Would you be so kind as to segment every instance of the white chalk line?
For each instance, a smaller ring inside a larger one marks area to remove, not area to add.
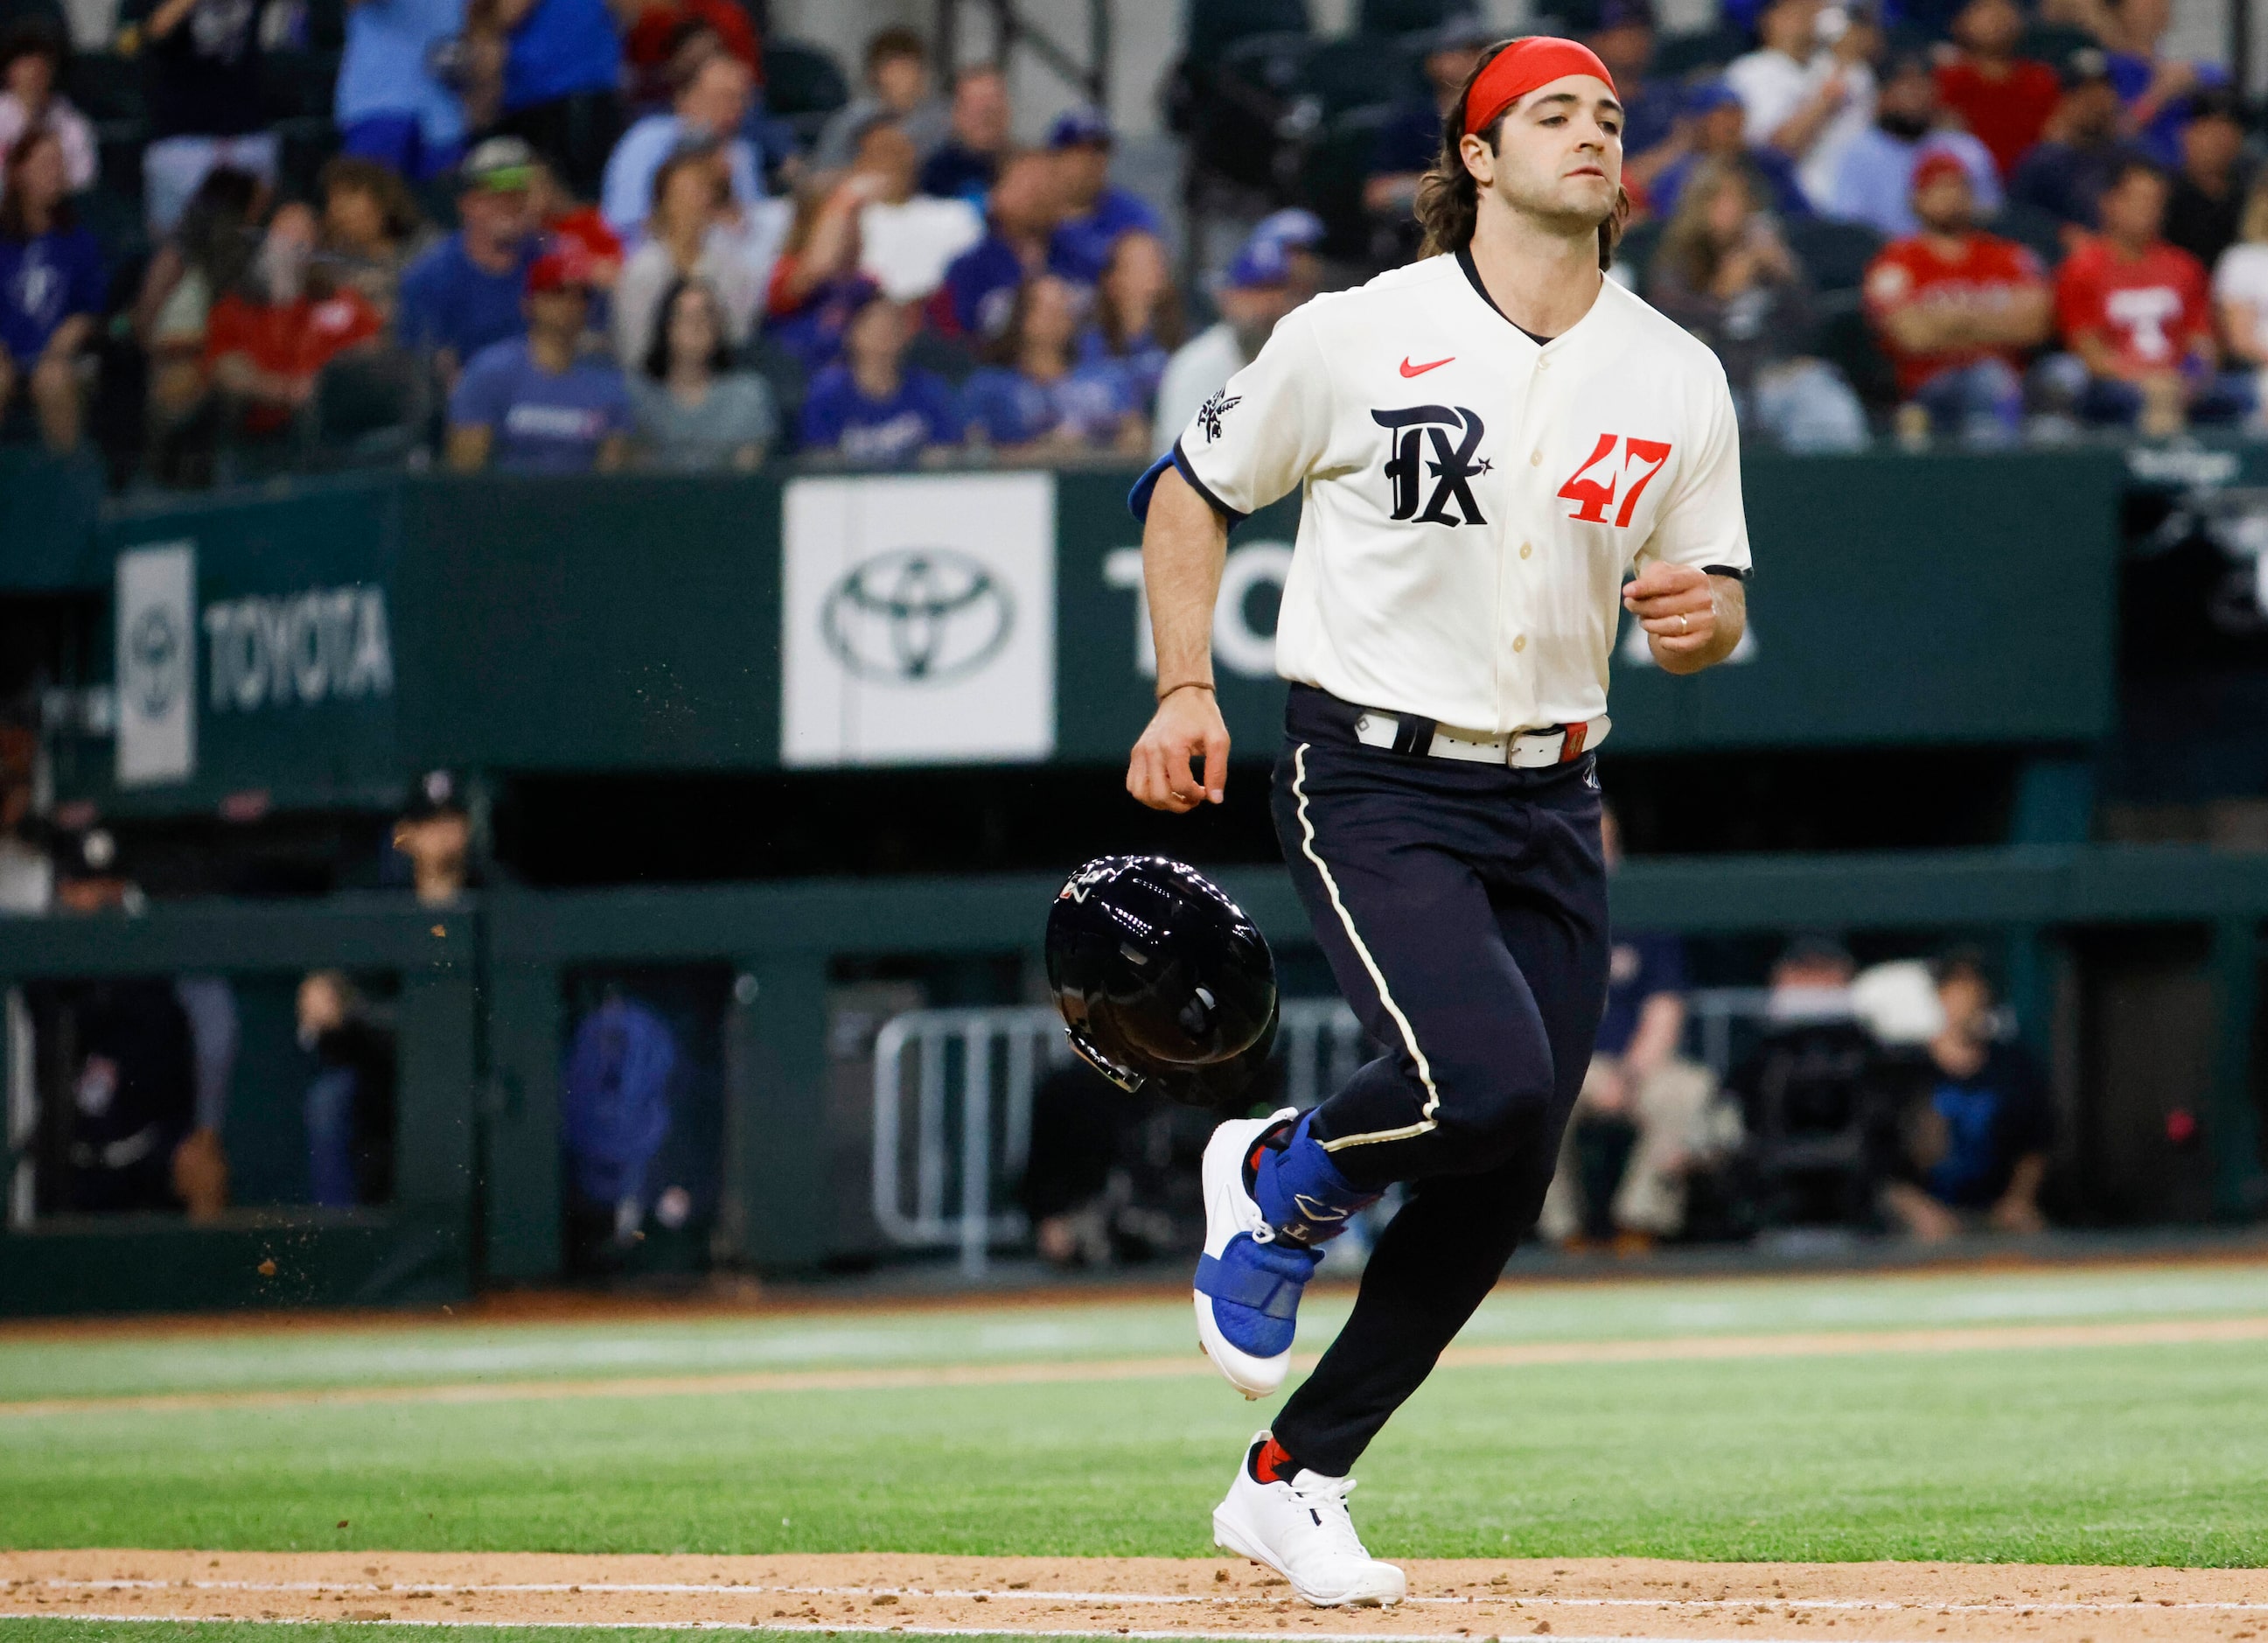
[[[887,1596],[966,1601],[1036,1602],[1094,1605],[1281,1604],[1282,1595],[1037,1591],[1018,1588],[928,1588],[880,1586],[831,1586],[681,1582],[498,1582],[495,1583],[197,1580],[183,1582],[141,1579],[77,1580],[46,1577],[20,1583],[55,1590],[129,1591],[188,1590],[260,1594],[346,1593],[409,1602],[413,1596],[549,1594],[758,1595]],[[2120,1612],[2152,1609],[2235,1613],[2268,1611],[2268,1601],[2137,1599],[1948,1602],[1766,1597],[1559,1597],[1507,1593],[1502,1595],[1414,1596],[1402,1600],[1410,1605],[1471,1606],[1484,1602],[1512,1604],[1522,1610],[1550,1608],[1786,1610],[2010,1614]]]
[[[995,1627],[780,1621],[751,1623],[702,1620],[574,1621],[431,1617],[388,1618],[382,1621],[348,1620],[338,1617],[276,1617],[249,1620],[229,1617],[130,1614],[19,1613],[0,1610],[0,1618],[106,1624],[240,1625],[309,1626],[382,1625],[435,1628],[668,1632],[706,1631],[747,1633],[774,1632],[982,1638],[997,1637],[1070,1639],[1198,1639],[1204,1643],[1254,1643],[1271,1632],[1135,1629]],[[1285,1634],[1355,1639],[1366,1643],[1490,1643],[1490,1639],[1464,1638],[1459,1633],[1304,1631],[1284,1628]],[[1726,1643],[1722,1639],[1554,1634],[1552,1643]],[[1799,1639],[1759,1636],[1740,1643],[1803,1643]]]

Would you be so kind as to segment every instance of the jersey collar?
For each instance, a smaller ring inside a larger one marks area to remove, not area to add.
[[[1521,327],[1504,313],[1486,288],[1468,245],[1454,253],[1457,264],[1475,293],[1486,306],[1507,325],[1540,348],[1546,347],[1580,328],[1599,305],[1595,298],[1591,310],[1556,337],[1544,337]],[[1607,282],[1602,275],[1601,298],[1604,295],[1603,287]]]

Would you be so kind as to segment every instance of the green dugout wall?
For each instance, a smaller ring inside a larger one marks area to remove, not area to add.
[[[86,540],[68,578],[103,600],[97,674],[118,684],[115,726],[56,744],[59,790],[120,814],[200,813],[247,792],[282,807],[384,805],[412,770],[442,764],[505,771],[630,771],[1118,761],[1149,703],[1135,524],[1123,509],[1129,472],[977,473],[550,481],[391,475],[342,479],[165,509],[113,509]],[[1756,557],[1752,643],[1734,663],[1690,682],[1667,679],[1631,644],[1614,652],[1614,746],[1620,753],[1749,747],[2088,742],[2112,726],[2120,453],[2101,451],[1968,456],[1747,457],[1744,475]],[[1222,702],[1241,748],[1270,745],[1282,696],[1270,659],[1277,595],[1299,517],[1291,498],[1238,529],[1216,629]]]

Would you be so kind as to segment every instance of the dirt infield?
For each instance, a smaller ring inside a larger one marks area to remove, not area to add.
[[[1389,1610],[1317,1611],[1295,1600],[1280,1579],[1242,1560],[968,1558],[864,1554],[726,1558],[479,1554],[284,1554],[124,1551],[0,1552],[0,1616],[131,1619],[387,1620],[466,1626],[525,1624],[1228,1638],[1288,1632],[1386,1639],[1708,1639],[1822,1643],[1830,1629],[1847,1643],[2141,1643],[2242,1642],[2268,1632],[2268,1572],[1933,1564],[1727,1565],[1629,1559],[1411,1561],[1410,1602]]]

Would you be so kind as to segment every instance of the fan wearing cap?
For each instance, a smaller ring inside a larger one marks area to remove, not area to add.
[[[1108,181],[1115,139],[1108,120],[1099,110],[1080,107],[1059,115],[1049,129],[1047,146],[1056,163],[1059,195],[1064,216],[1051,238],[1049,261],[1053,272],[1089,285],[1100,280],[1119,239],[1132,232],[1160,235],[1163,230],[1156,210],[1138,195]]]
[[[567,475],[615,470],[622,465],[635,415],[628,389],[611,359],[582,350],[590,309],[591,275],[578,252],[565,244],[540,256],[529,268],[526,285],[526,335],[494,343],[472,359],[450,399],[447,456],[450,466],[461,473],[492,468],[508,473]]]
[[[1155,397],[1152,446],[1152,454],[1167,453],[1200,408],[1257,356],[1278,321],[1318,290],[1322,272],[1314,249],[1324,234],[1321,220],[1297,208],[1277,212],[1253,230],[1229,268],[1214,280],[1211,290],[1219,320],[1178,348],[1167,360]]]
[[[1362,1551],[1344,1503],[1352,1465],[1481,1301],[1536,1218],[1602,1020],[1610,957],[1594,748],[1606,735],[1608,664],[1626,618],[1664,673],[1686,675],[1727,659],[1742,637],[1749,549],[1741,492],[1737,420],[1723,367],[1705,345],[1606,276],[1624,217],[1620,104],[1608,68],[1582,44],[1538,36],[1485,52],[1448,114],[1418,205],[1426,255],[1354,290],[1315,297],[1279,322],[1259,355],[1205,402],[1134,491],[1157,666],[1156,713],[1131,751],[1126,784],[1138,801],[1174,814],[1230,799],[1230,737],[1215,701],[1210,635],[1231,526],[1298,489],[1304,500],[1278,621],[1276,667],[1292,684],[1270,798],[1278,838],[1316,937],[1354,1013],[1384,1050],[1314,1109],[1220,1125],[1204,1157],[1208,1252],[1192,1283],[1200,1340],[1226,1379],[1250,1397],[1282,1386],[1300,1296],[1320,1246],[1396,1183],[1409,1194],[1374,1245],[1353,1313],[1328,1353],[1249,1449],[1213,1520],[1217,1542],[1276,1568],[1315,1604],[1398,1602],[1404,1576]]]
[[[2051,333],[2051,293],[2038,260],[2027,247],[1976,228],[1976,198],[1968,168],[1950,153],[1925,155],[1914,169],[1911,195],[1918,231],[1886,247],[1867,269],[1863,286],[1867,313],[1897,373],[1904,424],[1988,443],[2007,440],[2017,432],[2023,411],[2022,372],[2026,351],[2045,342]]]
[[[446,383],[453,384],[462,366],[484,347],[519,334],[523,328],[522,304],[527,271],[539,252],[530,198],[537,162],[532,148],[517,137],[490,137],[472,151],[460,170],[457,203],[461,226],[407,269],[400,290],[399,329],[405,347],[431,353]]]

